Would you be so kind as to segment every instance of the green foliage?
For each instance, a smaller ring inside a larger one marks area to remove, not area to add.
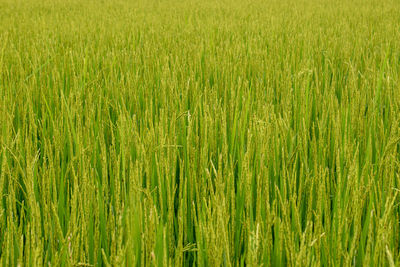
[[[400,266],[400,143],[400,2],[393,0],[308,0],[254,0],[167,0],[132,1],[128,0],[0,0],[0,266],[7,266],[379,266]]]

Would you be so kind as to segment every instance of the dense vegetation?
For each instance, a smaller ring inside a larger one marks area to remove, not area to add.
[[[192,266],[341,266],[400,266],[400,2],[396,0],[281,0],[182,0],[137,1],[129,0],[0,0],[0,266]]]

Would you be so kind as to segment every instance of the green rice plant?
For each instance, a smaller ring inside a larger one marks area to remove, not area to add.
[[[388,266],[400,266],[400,82],[400,3],[395,0],[299,0],[244,0],[189,0],[109,1],[81,0],[0,0],[0,266]]]

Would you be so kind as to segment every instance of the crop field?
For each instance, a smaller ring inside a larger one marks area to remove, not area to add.
[[[393,0],[0,0],[0,266],[391,266],[400,266],[400,1]]]

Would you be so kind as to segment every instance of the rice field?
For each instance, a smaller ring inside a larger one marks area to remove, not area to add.
[[[396,0],[101,0],[0,0],[0,266],[400,266],[400,2]]]

